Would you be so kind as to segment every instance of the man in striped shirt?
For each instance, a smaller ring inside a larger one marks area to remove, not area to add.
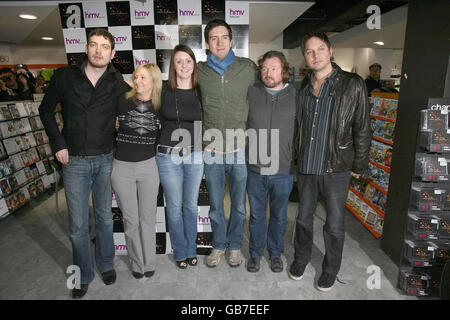
[[[337,64],[331,62],[332,50],[329,40],[324,33],[312,33],[305,36],[301,46],[306,63],[312,72],[303,82],[299,92],[299,135],[298,178],[299,204],[295,230],[295,259],[289,270],[290,277],[295,280],[301,280],[306,267],[310,260],[313,242],[313,217],[319,195],[324,199],[327,216],[323,232],[326,253],[322,265],[322,273],[318,281],[318,290],[329,291],[333,286],[340,268],[344,241],[344,222],[345,204],[350,177],[358,178],[367,170],[371,137],[369,107],[366,87],[362,78],[355,74],[343,71]]]

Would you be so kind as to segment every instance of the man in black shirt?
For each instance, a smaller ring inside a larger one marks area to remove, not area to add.
[[[111,205],[111,171],[113,154],[115,118],[117,111],[119,96],[129,88],[125,83],[122,76],[110,63],[114,55],[114,39],[110,33],[101,29],[95,29],[89,35],[86,50],[87,57],[79,61],[77,65],[58,69],[53,76],[47,92],[39,108],[40,115],[57,160],[63,164],[62,172],[68,209],[74,264],[80,268],[81,273],[80,286],[76,286],[72,292],[73,298],[81,298],[87,292],[88,284],[94,279],[94,267],[89,230],[89,198],[92,191],[95,220],[95,261],[105,284],[109,285],[115,282],[114,258],[115,254]],[[61,102],[64,127],[60,134],[54,115],[54,110],[58,102]]]
[[[319,195],[322,195],[325,205],[327,218],[323,230],[323,234],[326,251],[322,267],[322,273],[318,281],[318,290],[329,291],[333,286],[340,268],[344,241],[344,222],[345,204],[350,177],[360,178],[368,166],[371,135],[368,98],[366,88],[362,79],[356,74],[345,72],[336,64],[331,62],[332,49],[325,33],[312,33],[305,36],[302,42],[302,50],[306,63],[312,72],[303,82],[299,92],[299,122],[300,130],[298,168],[299,205],[295,229],[295,259],[290,268],[289,275],[293,280],[301,280],[307,264],[310,262],[313,242],[313,217]]]
[[[369,77],[365,80],[365,81],[367,88],[369,95],[372,91],[376,92],[377,91],[381,91],[382,83],[380,79],[381,65],[378,63],[374,63],[369,67],[370,73]]]

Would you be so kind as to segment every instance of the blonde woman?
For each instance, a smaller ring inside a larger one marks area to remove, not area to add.
[[[159,110],[161,103],[162,76],[159,67],[154,64],[145,64],[138,67],[133,74],[133,84],[134,88],[120,99],[118,115],[119,127],[117,138],[117,146],[114,159],[111,180],[118,204],[123,216],[125,236],[132,275],[137,279],[144,277],[150,277],[154,274],[156,253],[156,239],[155,228],[159,179],[157,166],[155,158],[156,152],[156,141],[160,126]]]

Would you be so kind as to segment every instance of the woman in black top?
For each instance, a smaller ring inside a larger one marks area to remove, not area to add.
[[[157,161],[161,183],[163,187],[166,203],[169,232],[175,261],[178,267],[184,269],[188,264],[192,266],[197,265],[196,249],[198,208],[197,204],[200,185],[203,175],[203,164],[201,144],[201,105],[197,88],[197,66],[195,56],[191,49],[184,45],[179,45],[174,48],[170,63],[168,84],[163,87],[161,113],[162,129],[157,150]]]
[[[160,126],[160,122],[158,110],[161,104],[162,75],[158,66],[154,64],[145,64],[140,66],[133,72],[133,80],[134,88],[120,99],[118,116],[119,122],[119,127],[117,139],[117,147],[114,160],[111,179],[117,202],[123,214],[124,230],[127,247],[132,273],[135,278],[150,277],[154,274],[156,255],[156,236],[155,229],[157,205],[157,199],[159,187],[159,176],[155,158],[156,150],[156,141]]]

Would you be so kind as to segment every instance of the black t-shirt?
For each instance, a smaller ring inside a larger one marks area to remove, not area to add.
[[[201,122],[201,107],[200,98],[195,89],[177,89],[174,91],[170,90],[168,87],[164,86],[162,96],[161,118],[162,122],[161,137],[160,135],[159,144],[173,147],[177,145],[182,141],[182,146],[194,146],[194,121]],[[190,133],[191,141],[183,141],[182,137],[179,141],[171,141],[172,132],[180,128],[185,129]],[[203,134],[200,130],[199,135]]]
[[[155,111],[152,101],[141,101],[134,97],[127,99],[123,95],[119,102],[119,109],[118,113],[119,123],[119,130],[117,136],[117,144],[115,156],[116,160],[135,162],[147,160],[155,156],[156,152],[156,142],[160,126],[159,112]]]

